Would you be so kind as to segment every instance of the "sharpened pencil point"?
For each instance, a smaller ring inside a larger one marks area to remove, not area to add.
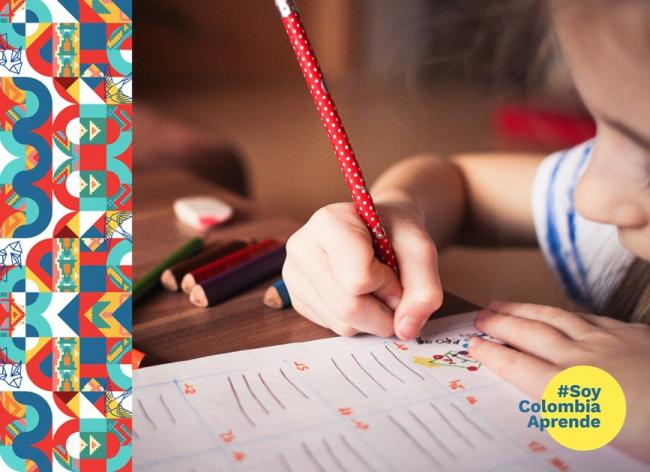
[[[161,274],[161,283],[164,288],[170,291],[178,291],[179,287],[177,282],[171,270],[167,269]]]
[[[264,305],[270,308],[279,309],[283,308],[281,298],[277,290],[274,286],[270,286],[266,291],[263,297],[263,301]]]
[[[193,287],[190,293],[190,302],[194,305],[200,307],[208,307],[208,299],[204,289],[201,285],[197,285]]]
[[[194,277],[190,272],[183,277],[181,284],[181,287],[183,292],[189,295],[194,287],[196,286],[196,282]]]

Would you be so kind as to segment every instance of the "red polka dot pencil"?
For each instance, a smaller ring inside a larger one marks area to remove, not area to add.
[[[294,1],[290,0],[274,0],[281,15],[284,26],[308,86],[310,92],[338,161],[340,167],[351,193],[356,210],[371,232],[376,255],[383,262],[397,272],[397,263],[392,246],[387,238],[376,211],[351,145],[332,98],[326,86],[320,66],[309,41]]]

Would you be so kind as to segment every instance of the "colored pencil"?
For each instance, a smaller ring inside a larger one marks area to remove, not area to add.
[[[263,297],[263,302],[266,307],[277,309],[283,309],[291,306],[291,301],[289,293],[283,280],[281,278],[268,288]]]
[[[202,307],[212,306],[256,284],[281,271],[286,255],[285,246],[280,246],[266,253],[196,285],[191,291],[190,300],[192,304]]]
[[[177,264],[163,271],[161,278],[161,283],[166,290],[174,291],[178,291],[180,287],[181,281],[185,274],[191,271],[246,247],[249,243],[243,240],[229,240],[227,241],[218,241],[209,245],[199,254],[191,258]]]
[[[237,251],[191,271],[184,276],[181,283],[182,290],[189,295],[195,285],[237,266],[282,245],[279,241],[271,239],[267,239],[251,245]]]
[[[321,117],[322,123],[326,131],[352,196],[353,202],[357,211],[371,233],[375,252],[379,259],[397,272],[397,262],[392,246],[387,237],[376,211],[351,145],[331,95],[326,87],[322,71],[309,41],[296,6],[294,0],[274,0],[279,11],[286,31],[316,107]]]
[[[145,356],[143,352],[138,350],[134,348],[133,347],[131,351],[132,359],[132,369],[135,370],[139,368],[141,363]]]
[[[136,303],[149,293],[153,289],[159,285],[162,272],[169,267],[179,262],[200,252],[203,247],[203,240],[200,238],[192,238],[165,259],[153,269],[144,276],[135,282],[133,290],[132,299],[133,303]]]

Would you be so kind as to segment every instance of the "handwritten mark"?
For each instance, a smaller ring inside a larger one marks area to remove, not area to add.
[[[351,353],[351,356],[355,362],[364,373],[375,383],[379,386],[382,390],[387,391],[387,390],[370,372],[362,365],[354,354],[355,353]]]
[[[139,439],[140,437],[136,430],[134,429],[132,429],[133,434],[136,439]]]
[[[474,449],[475,445],[464,435],[459,431],[433,403],[428,403],[437,413],[455,434],[460,438],[470,447]]]
[[[324,468],[317,459],[316,457],[310,449],[305,442],[302,442],[302,447],[304,451],[307,456],[318,470],[322,472],[326,472]]]
[[[293,470],[288,461],[284,455],[280,453],[279,455],[278,453],[278,458],[287,472],[293,472]]]
[[[177,422],[172,412],[166,403],[162,395],[163,394],[159,394],[159,400],[163,406],[173,423],[176,424]]]
[[[464,412],[456,405],[452,403],[450,403],[453,408],[470,424],[477,430],[489,439],[494,440],[494,437],[488,432],[481,427],[476,423]]]
[[[369,429],[369,425],[366,423],[360,420],[351,419],[356,428],[360,430],[365,430]]]
[[[441,441],[425,422],[411,411],[409,410],[408,412],[413,419],[418,423],[437,444],[452,458],[457,459],[457,457],[446,445],[443,441]]]
[[[300,363],[296,361],[294,361],[294,365],[296,369],[302,372],[309,370],[309,366],[303,363]]]
[[[346,466],[345,466],[334,452],[331,446],[328,441],[324,437],[323,442],[326,450],[332,459],[336,464],[341,471],[345,472],[349,471],[348,470]]]
[[[570,469],[568,465],[559,458],[556,457],[551,459],[550,458],[549,462],[555,469],[561,472],[564,472],[569,470]]]
[[[154,430],[157,430],[157,427],[145,408],[141,400],[142,399],[138,399],[138,404],[143,413],[145,418],[152,426]]]
[[[244,452],[238,451],[234,451],[233,450],[232,455],[235,461],[240,462],[244,461],[246,459],[246,455]]]
[[[374,359],[385,371],[391,375],[396,379],[402,383],[405,383],[405,381],[385,366],[377,357],[372,351],[370,354]]]
[[[242,404],[238,394],[230,377],[228,377],[228,381],[230,385],[231,390],[236,400],[236,402],[240,411],[250,424],[252,426],[256,426],[256,425],[248,414],[245,410]]]
[[[355,458],[362,464],[363,464],[366,469],[372,472],[376,472],[376,470],[363,456],[359,451],[355,449],[345,436],[341,435],[339,437],[342,443]]]
[[[248,380],[244,374],[242,374],[242,377],[248,390],[250,394],[253,398],[259,405],[261,408],[267,415],[271,413],[269,411],[266,407],[257,396],[252,389],[248,381]]]
[[[281,374],[288,383],[306,399],[310,399],[293,381],[291,381],[282,368],[278,368]]]
[[[270,387],[265,380],[261,373],[258,373],[258,376],[261,382],[272,397],[278,404],[282,409],[286,409],[285,405],[284,405],[271,389]]]
[[[219,436],[222,442],[227,443],[231,443],[235,438],[234,432],[230,429],[227,431],[219,434]]]
[[[196,389],[193,385],[186,383],[184,385],[184,393],[187,395],[192,395],[196,393]]]
[[[339,407],[338,410],[341,415],[346,416],[353,414],[353,412],[351,408],[349,407]]]
[[[385,345],[385,349],[401,364],[415,375],[421,379],[423,381],[425,380],[423,376],[403,362],[388,346],[389,345]]]
[[[448,384],[450,389],[455,391],[465,389],[465,387],[460,380],[461,379],[456,379],[449,381],[449,383]]]
[[[331,361],[336,368],[348,383],[354,387],[363,397],[368,398],[368,395],[359,387],[346,375],[333,358],[330,358]]]
[[[467,400],[470,405],[473,405],[478,402],[478,399],[474,396],[470,395],[466,397]]]
[[[410,441],[414,445],[425,455],[433,462],[440,466],[441,464],[431,452],[416,439],[410,432],[393,417],[389,414],[388,417],[393,423]]]
[[[408,347],[405,345],[401,343],[394,341],[393,343],[397,349],[404,351],[408,350]]]
[[[538,453],[544,452],[548,449],[544,445],[538,442],[533,440],[528,443],[528,448],[532,451]]]

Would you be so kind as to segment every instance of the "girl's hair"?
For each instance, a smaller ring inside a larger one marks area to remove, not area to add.
[[[637,258],[631,265],[619,285],[615,287],[601,314],[607,315],[625,321],[650,324],[650,262]]]

